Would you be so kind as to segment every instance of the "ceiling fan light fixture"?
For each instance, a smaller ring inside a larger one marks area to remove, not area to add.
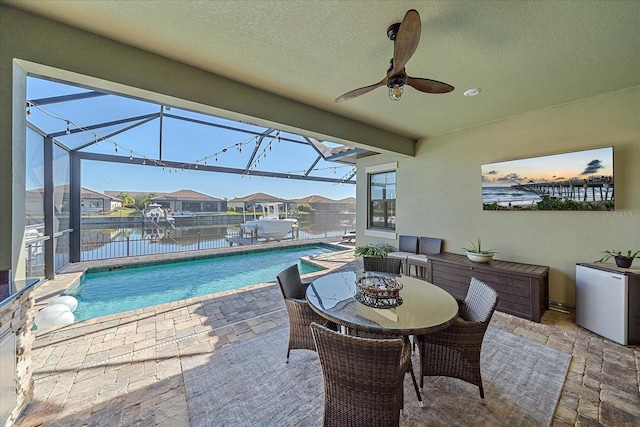
[[[394,85],[389,87],[389,98],[394,101],[399,101],[401,98],[402,94],[404,91],[404,87],[403,85],[394,84]]]

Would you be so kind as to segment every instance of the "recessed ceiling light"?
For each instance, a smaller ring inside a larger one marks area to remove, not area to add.
[[[473,88],[465,91],[464,94],[465,96],[470,97],[476,96],[481,90],[480,88]]]

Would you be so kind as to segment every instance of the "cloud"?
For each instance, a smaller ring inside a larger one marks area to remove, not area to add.
[[[515,173],[511,173],[511,174],[506,175],[503,177],[497,179],[497,181],[506,182],[520,182],[523,180],[522,179],[519,175]]]
[[[596,173],[599,169],[603,169],[604,167],[601,160],[593,160],[588,163],[588,164],[585,169],[580,175],[588,175]]]

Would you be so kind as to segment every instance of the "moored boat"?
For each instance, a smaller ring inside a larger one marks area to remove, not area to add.
[[[165,223],[174,226],[175,220],[168,211],[158,204],[152,202],[143,212],[144,218],[149,220],[154,223],[160,224]]]
[[[263,212],[260,218],[253,220],[248,220],[242,227],[243,235],[250,235],[269,240],[283,240],[293,227],[297,226],[297,219],[289,218],[280,218],[278,203],[265,203],[258,205],[262,208]]]

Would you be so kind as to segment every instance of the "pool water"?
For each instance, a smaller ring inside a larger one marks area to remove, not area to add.
[[[152,265],[125,269],[118,271],[87,273],[81,282],[68,289],[65,294],[78,298],[78,306],[74,313],[76,321],[80,321],[126,311],[243,287],[255,284],[274,281],[278,273],[296,262],[302,275],[323,269],[312,264],[301,261],[300,257],[317,255],[337,250],[327,246],[305,246],[301,247],[262,251],[204,259],[200,260]]]

